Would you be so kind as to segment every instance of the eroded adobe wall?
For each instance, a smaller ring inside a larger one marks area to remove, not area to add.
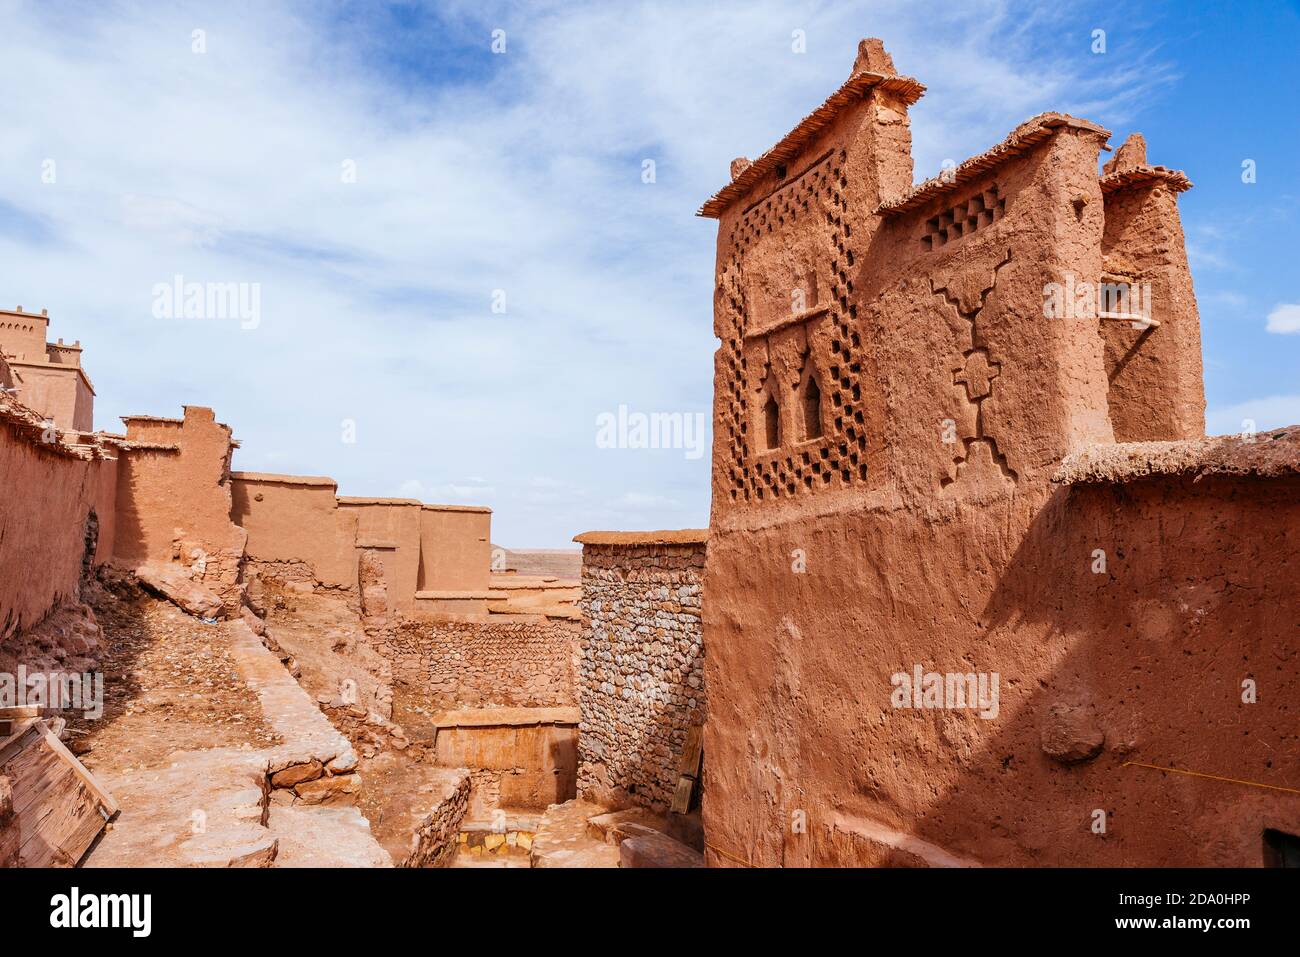
[[[113,552],[115,528],[114,513],[118,462],[112,449],[75,448],[45,439],[52,437],[37,414],[0,395],[0,511],[0,641],[33,626],[62,602],[76,600],[88,553],[88,530],[94,543],[91,565],[105,562]]]
[[[1150,317],[1159,325],[1137,328],[1133,323],[1109,321],[1101,323],[1109,385],[1109,408],[1117,442],[1187,439],[1203,436],[1205,403],[1199,318],[1175,193],[1166,181],[1158,181],[1110,187],[1105,194],[1104,281],[1136,285],[1150,292]]]
[[[608,806],[635,804],[666,812],[681,774],[679,762],[689,727],[705,723],[706,709],[702,624],[703,586],[706,547],[703,541],[679,544],[584,545],[581,606],[584,617],[580,682],[579,793]]]
[[[914,835],[958,859],[1005,865],[1260,865],[1262,829],[1300,830],[1300,808],[1282,791],[1139,768],[1134,762],[1288,787],[1287,771],[1300,757],[1300,732],[1292,708],[1300,692],[1300,583],[1288,571],[1300,557],[1300,480],[1189,476],[1071,487],[977,506],[958,503],[923,515],[900,511],[830,517],[724,537],[711,543],[707,678],[711,697],[706,743],[710,772],[703,810],[710,841],[758,864],[917,864],[916,849],[902,850],[887,832]],[[894,709],[891,676],[919,664],[927,671],[1000,673],[999,715],[986,721],[971,710]],[[764,582],[761,589],[713,589],[713,580]],[[805,573],[792,573],[787,556],[796,547],[808,554]],[[1258,682],[1258,703],[1242,703],[1244,680]],[[1092,831],[1097,809],[1105,813],[1106,834]],[[798,813],[808,822],[805,834],[792,828]],[[1097,549],[1105,552],[1105,571],[1097,573]]]
[[[126,419],[129,447],[122,458],[117,494],[117,537],[114,557],[130,567],[149,562],[178,562],[191,570],[191,575],[221,597],[227,614],[236,614],[240,605],[239,582],[247,535],[231,519],[230,459],[233,447],[230,427],[216,422],[212,409],[186,406],[183,420],[139,416]]]
[[[420,566],[417,588],[421,591],[487,592],[490,582],[491,546],[489,542],[491,510],[484,508],[432,505],[423,505],[420,516]]]
[[[495,615],[489,616],[440,617],[424,616],[402,621],[386,635],[381,650],[391,663],[395,691],[414,697],[428,708],[515,707],[555,707],[576,705],[576,663],[580,630],[577,620],[533,615]]]
[[[357,588],[357,510],[339,508],[335,497],[336,485],[332,479],[236,472],[232,474],[232,520],[247,532],[247,559],[263,578],[298,580],[303,573],[311,575],[309,582],[331,588],[350,589]]]
[[[421,502],[413,499],[338,497],[338,503],[342,522],[355,523],[357,547],[376,551],[382,557],[389,607],[404,612],[412,608],[417,590],[420,562],[421,522]]]
[[[20,401],[54,421],[59,428],[90,432],[93,428],[93,407],[94,395],[77,368],[55,364],[32,364],[15,362],[14,367],[17,377]]]
[[[1159,242],[1182,242],[1163,199],[1163,239],[1146,245],[1124,234],[1122,201],[1109,199],[1096,169],[1106,130],[1070,117],[1047,113],[1018,127],[1001,145],[912,190],[890,196],[878,89],[822,112],[826,124],[804,138],[798,129],[774,152],[782,161],[704,209],[718,218],[713,492],[704,625],[709,712],[703,809],[711,864],[1259,864],[1263,827],[1296,831],[1296,812],[1269,790],[1139,769],[1133,761],[1283,785],[1279,769],[1297,757],[1297,733],[1283,721],[1294,683],[1296,585],[1276,579],[1295,554],[1294,477],[1128,477],[1070,489],[1051,484],[1062,460],[1132,429],[1131,410],[1111,416],[1110,344],[1091,309],[1046,316],[1047,291],[1095,284],[1123,253],[1164,274],[1180,305],[1168,340],[1190,364],[1195,308],[1178,278],[1180,251],[1158,251]],[[967,709],[895,709],[893,675],[919,668],[938,673],[1001,675],[1000,711],[986,719]],[[1243,706],[1240,696],[1248,665],[1269,672],[1272,704]],[[1196,397],[1178,374],[1154,409],[1195,409]],[[1096,551],[1109,555],[1108,573],[1092,574]],[[1105,836],[1091,831],[1098,807],[1108,816]],[[1138,461],[1150,450],[1123,446]]]
[[[440,725],[436,735],[435,754],[439,766],[468,769],[472,784],[467,817],[476,821],[490,821],[496,809],[543,811],[550,805],[573,799],[575,793],[577,731],[572,714],[560,715],[548,711],[512,709],[478,710],[463,715],[470,723]],[[445,720],[457,721],[455,714]]]

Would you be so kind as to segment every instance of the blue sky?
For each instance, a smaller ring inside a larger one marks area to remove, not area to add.
[[[1123,136],[1141,129],[1153,162],[1185,169],[1197,187],[1180,199],[1203,325],[1210,432],[1300,423],[1300,292],[1293,281],[1300,194],[1295,171],[1298,14],[1296,3],[773,3],[357,3],[141,5],[0,2],[0,52],[11,80],[0,147],[0,302],[50,310],[53,335],[82,340],[102,429],[129,412],[177,413],[182,403],[212,405],[241,440],[237,469],[333,475],[345,494],[400,495],[494,507],[494,540],[509,547],[560,547],[582,529],[698,526],[708,523],[708,460],[673,450],[600,449],[595,443],[597,416],[618,410],[708,413],[712,386],[711,285],[716,226],[693,211],[726,180],[731,157],[760,154],[847,76],[858,37],[881,35],[899,67],[930,87],[912,113],[917,179],[990,146],[1026,117],[1051,108],[1091,118]],[[153,287],[179,274],[192,281],[258,283],[261,321],[158,319],[151,310]],[[1256,161],[1257,183],[1240,181],[1244,159]],[[1091,52],[1093,30],[1106,30],[1106,53]],[[791,52],[792,31],[805,31],[806,53]],[[493,30],[505,30],[505,53],[491,52]],[[655,161],[655,182],[642,182],[644,160]],[[204,30],[205,53],[193,52],[193,31]],[[492,312],[494,291],[504,291],[506,312]]]

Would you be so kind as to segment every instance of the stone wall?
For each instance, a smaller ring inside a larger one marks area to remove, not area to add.
[[[429,813],[420,820],[411,838],[410,850],[405,858],[395,858],[395,866],[405,868],[448,866],[457,853],[460,828],[469,807],[470,775],[462,768],[443,770],[434,784],[433,805]]]
[[[573,706],[576,702],[576,665],[580,628],[576,619],[533,615],[497,615],[489,616],[421,617],[402,621],[386,634],[381,650],[391,661],[395,693],[418,699],[428,708],[545,707]]]
[[[680,775],[679,762],[688,727],[704,723],[706,708],[703,674],[702,607],[706,532],[691,531],[664,533],[588,533],[575,539],[584,544],[581,606],[583,614],[578,785],[579,794],[606,805],[635,804],[663,812],[668,807]]]

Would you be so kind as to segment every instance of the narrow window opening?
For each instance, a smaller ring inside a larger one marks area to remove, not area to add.
[[[780,433],[779,410],[775,397],[769,396],[764,408],[766,447],[770,449],[778,448],[780,444]]]
[[[821,393],[815,379],[810,378],[804,391],[803,402],[805,433],[805,438],[810,439],[823,436],[823,430],[821,412]]]

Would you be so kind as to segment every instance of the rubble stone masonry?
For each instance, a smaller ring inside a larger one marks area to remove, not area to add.
[[[548,707],[571,706],[575,703],[575,659],[578,652],[579,627],[577,620],[537,615],[419,617],[405,620],[389,633],[382,650],[391,662],[394,682],[423,698],[427,706],[435,708],[493,707]]]
[[[667,809],[680,774],[679,759],[689,726],[703,723],[706,707],[701,623],[706,532],[587,533],[576,538],[584,544],[581,606],[584,618],[581,663],[578,794],[607,805],[634,804],[662,812]]]

